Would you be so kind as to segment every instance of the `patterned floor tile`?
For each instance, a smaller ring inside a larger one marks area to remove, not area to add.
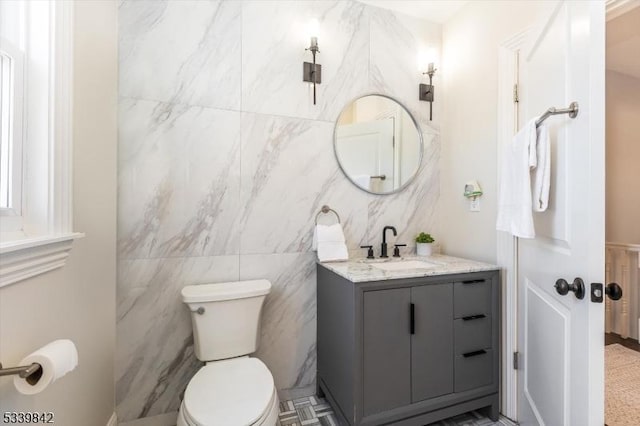
[[[279,418],[281,426],[339,426],[338,422],[329,404],[323,399],[316,396],[305,398],[299,398],[294,400],[284,401],[280,402],[280,411]],[[437,422],[427,426],[517,426],[517,424],[501,416],[498,422],[494,422],[477,412],[470,412]]]

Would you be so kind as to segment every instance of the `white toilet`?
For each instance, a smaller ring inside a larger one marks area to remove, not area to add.
[[[179,412],[177,426],[273,426],[277,424],[279,403],[272,375],[263,362],[247,355],[256,351],[258,345],[261,313],[264,300],[272,285],[266,280],[247,281],[186,286],[182,290],[183,300],[191,309],[196,358],[207,363],[194,376],[187,386]]]

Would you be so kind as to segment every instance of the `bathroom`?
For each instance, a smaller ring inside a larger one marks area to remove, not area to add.
[[[0,362],[10,368],[39,347],[62,337],[74,341],[78,351],[78,367],[34,397],[17,393],[11,379],[0,378],[0,412],[53,412],[58,425],[175,425],[186,387],[203,363],[195,357],[191,315],[180,294],[187,285],[266,279],[272,284],[262,310],[259,345],[254,355],[270,370],[281,403],[317,395],[317,256],[312,243],[316,217],[325,204],[339,214],[350,259],[366,258],[368,244],[379,257],[384,226],[393,226],[398,234],[387,233],[389,252],[399,243],[401,256],[415,256],[417,234],[430,232],[440,253],[501,266],[502,304],[500,410],[505,419],[519,420],[515,374],[508,375],[516,331],[511,322],[517,312],[508,246],[513,240],[496,231],[502,148],[504,142],[505,100],[513,107],[510,82],[505,96],[508,65],[501,57],[513,37],[559,13],[568,20],[588,18],[604,26],[605,4],[535,1],[310,1],[304,0],[138,1],[28,2],[62,28],[58,42],[67,44],[69,62],[54,89],[72,88],[68,118],[61,131],[74,145],[62,143],[49,170],[67,170],[50,185],[26,169],[25,194],[36,186],[53,188],[39,216],[48,215],[51,233],[73,235],[55,246],[61,262],[44,266],[47,272],[18,277],[9,268],[17,261],[3,215],[2,261],[7,267],[0,289]],[[357,98],[374,94],[391,97],[409,114],[421,140],[414,177],[390,194],[374,194],[353,183],[336,157],[334,135],[340,114]],[[300,64],[313,61],[310,38],[317,37],[321,80],[316,85],[303,81]],[[21,2],[0,2],[3,44],[19,26],[12,19]],[[520,123],[552,106],[564,109],[572,99],[557,98],[536,100],[535,111],[522,110]],[[580,105],[587,107],[575,122],[592,118],[597,133],[598,106],[590,105],[581,86]],[[468,182],[477,182],[483,195],[471,197],[463,195]],[[420,100],[421,84],[432,84],[431,102]],[[603,85],[596,72],[591,81],[596,98]],[[568,116],[549,118],[553,126],[567,126]],[[597,389],[590,412],[598,425]],[[604,270],[590,272],[591,281],[604,280]],[[320,221],[333,220],[333,215],[320,215]],[[586,33],[597,39],[599,28]],[[31,163],[47,165],[47,157]]]

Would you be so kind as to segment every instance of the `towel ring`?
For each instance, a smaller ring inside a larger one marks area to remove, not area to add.
[[[317,226],[318,220],[318,216],[319,218],[320,214],[326,214],[330,212],[334,213],[338,220],[338,223],[341,223],[340,217],[338,213],[327,205],[323,205],[321,209],[317,214],[315,219],[315,223]]]

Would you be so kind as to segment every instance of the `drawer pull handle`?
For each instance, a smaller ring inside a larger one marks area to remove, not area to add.
[[[475,315],[463,317],[462,320],[465,321],[480,319],[484,318],[487,316],[483,314],[479,314],[481,315]]]
[[[415,334],[415,306],[412,302],[410,305],[410,334]]]
[[[469,284],[482,283],[486,281],[483,279],[479,279],[477,280],[472,280],[462,281],[463,284]]]
[[[478,350],[480,351],[476,351],[463,354],[463,357],[467,358],[476,356],[486,354],[486,351],[484,350]]]

